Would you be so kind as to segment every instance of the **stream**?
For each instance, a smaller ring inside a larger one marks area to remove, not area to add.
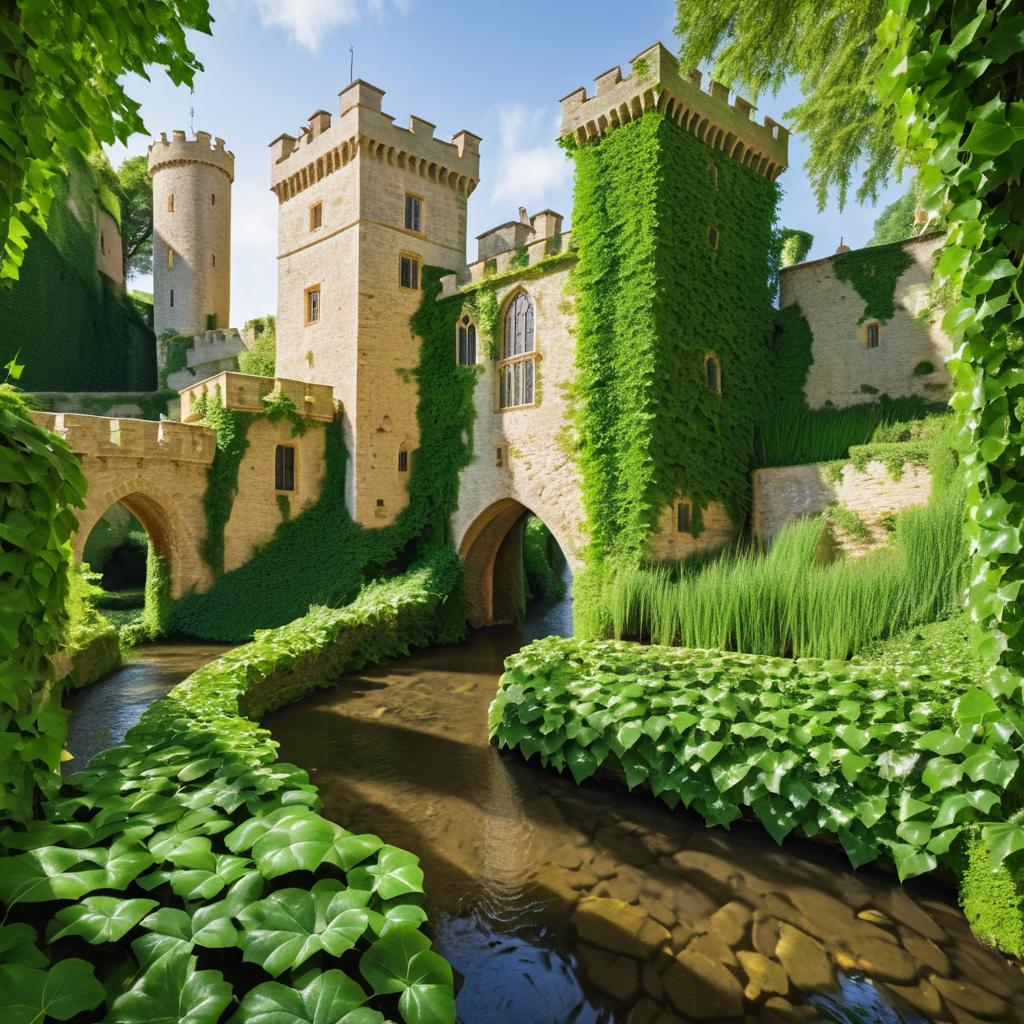
[[[589,781],[581,787],[510,752],[498,752],[487,741],[486,715],[507,656],[533,637],[571,633],[571,602],[567,600],[515,626],[476,631],[459,648],[438,648],[343,676],[335,689],[317,692],[268,716],[264,723],[281,745],[280,756],[305,768],[321,791],[324,815],[355,832],[373,832],[421,857],[436,946],[456,970],[461,1024],[669,1024],[688,1020],[777,1024],[838,1020],[852,1024],[925,1024],[930,1021],[1024,1021],[1024,975],[977,941],[955,903],[955,894],[927,878],[899,888],[893,876],[872,868],[852,872],[841,851],[792,839],[781,849],[756,825],[710,830],[694,814],[669,810],[654,798]],[[118,739],[151,700],[224,648],[213,645],[157,645],[142,651],[134,662],[72,699],[70,748],[79,760]]]

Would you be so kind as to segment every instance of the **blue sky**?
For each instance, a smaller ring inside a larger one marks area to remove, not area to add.
[[[355,74],[385,90],[384,109],[403,125],[411,112],[437,124],[437,136],[447,139],[463,127],[481,136],[481,182],[469,202],[469,237],[475,255],[475,236],[493,225],[514,218],[521,204],[533,211],[547,207],[571,215],[571,174],[568,162],[556,144],[560,98],[615,65],[622,65],[658,39],[675,51],[672,0],[518,0],[514,3],[458,0],[213,0],[214,36],[193,35],[191,44],[206,69],[197,79],[194,98],[158,73],[152,81],[132,80],[129,93],[141,103],[144,121],[152,134],[189,126],[189,109],[194,103],[196,128],[222,136],[237,158],[233,197],[232,325],[274,310],[276,298],[276,201],[269,191],[269,142],[283,131],[295,134],[311,112],[321,107],[337,114],[337,94],[349,81],[349,45],[355,50]],[[811,231],[816,238],[811,257],[832,253],[842,237],[854,247],[868,241],[877,210],[902,192],[895,182],[872,208],[850,205],[841,213],[833,206],[820,214],[801,171],[808,149],[797,135],[790,144],[790,168],[783,176],[782,224]],[[778,118],[799,99],[796,88],[759,98],[759,114]],[[109,152],[116,165],[125,155],[145,153],[150,137],[141,135]],[[149,281],[137,278],[132,287],[149,288]]]

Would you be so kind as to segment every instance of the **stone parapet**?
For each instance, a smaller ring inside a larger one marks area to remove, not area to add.
[[[197,463],[208,465],[212,463],[215,450],[215,431],[201,426],[176,422],[115,418],[58,412],[32,412],[33,421],[64,439],[76,455],[109,458],[145,458]]]
[[[203,163],[220,169],[233,183],[234,171],[234,153],[226,149],[223,138],[212,138],[210,133],[203,131],[196,132],[194,139],[189,140],[183,130],[174,130],[169,141],[166,132],[161,133],[160,139],[152,142],[149,147],[148,158],[148,169],[151,177],[158,168],[171,164],[192,163]]]
[[[182,422],[189,423],[198,420],[202,415],[196,408],[197,399],[219,393],[225,408],[232,411],[258,413],[265,411],[264,398],[273,393],[282,393],[291,398],[300,414],[306,418],[323,422],[331,421],[337,413],[332,386],[276,377],[264,377],[234,372],[223,372],[180,391]]]
[[[438,297],[439,300],[454,296],[461,288],[476,284],[491,276],[500,276],[512,272],[517,269],[526,269],[552,257],[562,256],[573,259],[571,231],[551,238],[539,238],[526,244],[527,262],[520,267],[512,266],[516,254],[514,250],[501,252],[492,257],[470,264],[464,273],[447,275],[441,278],[441,292]],[[553,243],[556,237],[559,244]]]
[[[707,92],[701,89],[702,75],[697,69],[681,75],[678,60],[660,43],[656,43],[633,59],[629,76],[623,79],[620,67],[616,66],[596,78],[596,94],[589,98],[583,86],[562,99],[561,136],[583,144],[617,126],[641,117],[647,110],[658,109],[707,144],[724,152],[731,158],[773,181],[788,165],[788,129],[767,116],[760,125],[753,118],[755,107],[739,94],[729,104],[729,87],[711,79]]]
[[[467,131],[460,131],[448,142],[434,138],[435,125],[414,115],[410,115],[407,128],[396,125],[393,117],[384,113],[381,104],[384,92],[366,82],[355,81],[340,93],[340,113],[336,122],[327,111],[317,110],[297,135],[281,134],[271,144],[271,189],[283,204],[323,178],[347,166],[360,153],[424,179],[449,187],[462,196],[468,196],[479,182],[479,137]]]

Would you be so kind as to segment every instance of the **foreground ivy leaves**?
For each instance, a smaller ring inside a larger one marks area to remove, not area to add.
[[[294,988],[275,982],[266,982],[251,990],[244,998],[228,1024],[384,1024],[386,1018],[377,1011],[363,1006],[368,996],[359,984],[339,970],[329,970],[319,974],[315,972],[298,981]]]
[[[246,961],[258,963],[275,978],[286,970],[299,967],[312,956],[323,950],[338,958],[353,947],[369,926],[368,908],[371,892],[347,888],[333,878],[315,882],[310,891],[283,889],[243,909],[237,916],[244,929],[239,940]]]
[[[443,958],[429,949],[430,942],[420,931],[404,926],[394,928],[375,942],[360,961],[360,971],[377,994],[400,993],[399,1007],[406,1021],[422,1024],[443,1024],[454,1019],[453,978],[451,968]]]
[[[41,1024],[45,1017],[65,1021],[82,1012],[93,1009],[103,1001],[105,991],[95,977],[91,965],[80,959],[62,960],[47,971],[14,964],[0,965],[0,1006],[4,1007],[4,1024]]]
[[[964,829],[981,826],[994,866],[1024,848],[1024,827],[999,822],[1007,789],[1021,770],[1008,731],[1003,741],[995,727],[981,743],[981,728],[1000,712],[992,698],[969,678],[937,679],[920,667],[862,662],[828,662],[636,645],[624,642],[551,638],[529,645],[511,658],[488,716],[491,737],[583,782],[601,768],[624,777],[630,788],[643,783],[671,807],[680,802],[702,815],[709,825],[725,825],[752,812],[778,843],[797,829],[812,837],[826,832],[836,836],[855,867],[889,855],[902,880],[931,870],[950,857]]]
[[[232,988],[218,971],[197,969],[197,958],[183,952],[173,952],[156,960],[148,966],[134,986],[115,1000],[111,1009],[111,1019],[119,1024],[213,1024],[233,999]]]
[[[117,897],[93,896],[85,899],[79,904],[64,908],[55,915],[54,924],[60,927],[48,938],[52,942],[69,935],[82,936],[88,943],[114,942],[122,938],[154,908],[158,905],[155,900],[143,899],[124,900]]]

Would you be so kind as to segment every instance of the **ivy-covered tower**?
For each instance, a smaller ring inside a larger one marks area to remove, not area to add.
[[[634,58],[627,78],[617,66],[598,77],[593,97],[581,88],[562,99],[562,143],[575,159],[576,175],[572,228],[579,259],[575,269],[580,452],[584,504],[595,556],[675,558],[693,548],[695,538],[724,539],[743,523],[749,506],[749,472],[754,426],[770,368],[767,356],[776,273],[775,228],[778,192],[775,180],[788,163],[788,130],[769,118],[757,124],[750,103],[713,80],[705,93],[699,71],[681,74],[677,60],[659,43]]]

